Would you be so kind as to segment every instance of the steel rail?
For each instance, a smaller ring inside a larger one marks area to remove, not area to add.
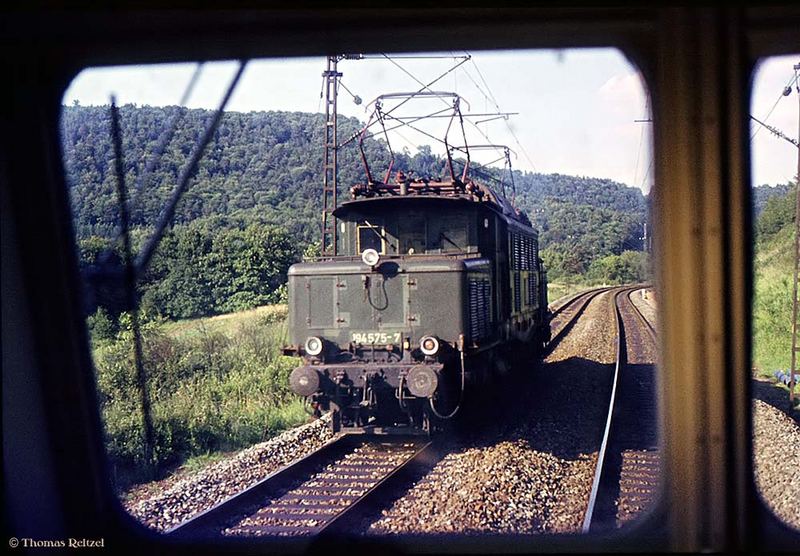
[[[245,508],[250,507],[268,497],[275,495],[295,481],[300,474],[307,474],[324,462],[333,460],[345,453],[351,447],[348,435],[341,435],[328,442],[316,450],[278,470],[242,491],[233,495],[212,507],[198,514],[176,526],[166,531],[167,535],[179,537],[194,537],[211,530],[221,530],[226,522],[236,515],[243,512]]]
[[[591,301],[601,294],[611,290],[611,287],[604,287],[585,292],[581,292],[551,315],[550,322],[552,324],[555,317],[560,316],[568,308],[574,309],[574,314],[553,334],[551,330],[551,339],[543,353],[543,357],[548,356],[575,325],[580,317],[585,311]]]
[[[611,289],[610,285],[609,287],[601,287],[593,289],[587,290],[583,290],[568,297],[566,301],[560,304],[557,309],[553,310],[551,313],[551,319],[557,316],[564,311],[569,307],[574,304],[581,298],[585,296],[594,291],[600,290],[607,291]]]
[[[656,340],[655,329],[631,299],[631,295],[646,286],[621,287],[614,293],[613,311],[616,330],[616,360],[606,422],[589,499],[581,531],[585,533],[598,527],[598,502],[604,495],[608,497],[608,489],[612,487],[607,483],[613,478],[608,474],[612,471],[608,468],[611,457],[610,447],[619,444],[621,433],[619,421],[624,419],[625,411],[622,406],[624,398],[626,387],[622,384],[627,377],[622,374],[629,364],[628,359],[627,344],[621,299],[625,298],[633,316],[638,322],[641,329],[645,330],[651,341],[655,344]],[[611,501],[603,500],[607,507]]]
[[[430,469],[442,456],[439,446],[433,441],[429,441],[424,444],[407,460],[401,464],[379,481],[359,499],[347,507],[324,525],[318,534],[321,539],[338,538],[353,535],[353,531],[358,529],[359,521],[368,515],[374,515],[393,498],[392,493],[401,488],[424,470]]]
[[[420,436],[402,436],[349,433],[341,435],[299,460],[288,465],[252,486],[166,532],[175,539],[221,538],[224,530],[235,525],[243,518],[253,515],[289,494],[293,489],[301,488],[318,473],[361,447],[374,443],[416,444],[409,456],[379,478],[361,494],[352,497],[349,504],[342,504],[337,512],[323,512],[325,501],[352,495],[309,495],[306,501],[311,503],[306,507],[313,511],[316,503],[323,515],[296,515],[296,521],[312,519],[320,523],[312,526],[284,524],[247,526],[246,529],[253,529],[257,535],[272,538],[287,533],[310,542],[318,537],[327,538],[346,536],[354,524],[365,515],[376,510],[391,500],[391,493],[399,489],[417,473],[431,466],[440,459],[439,448],[431,440]],[[366,467],[382,467],[381,463],[369,462]],[[332,483],[326,488],[336,490],[343,487]],[[341,473],[352,475],[354,471],[348,468]],[[349,482],[361,480],[350,477]],[[292,516],[284,516],[289,523]],[[349,479],[341,479],[344,484]]]
[[[633,313],[638,320],[643,324],[653,342],[656,343],[656,332],[654,327],[632,300],[631,296],[635,292],[645,288],[643,287],[638,287],[630,289],[627,294],[631,306],[634,309]]]
[[[612,303],[616,333],[616,359],[606,423],[600,448],[588,504],[582,527],[582,533],[588,533],[592,527],[594,514],[599,494],[611,429],[619,379],[625,347],[624,328],[621,312],[616,299],[626,290],[619,290],[614,295]]]

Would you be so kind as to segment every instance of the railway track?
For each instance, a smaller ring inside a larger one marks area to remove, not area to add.
[[[167,532],[174,539],[186,539],[230,537],[304,538],[309,541],[353,535],[365,516],[372,515],[391,501],[414,478],[434,465],[440,458],[437,447],[429,438],[421,436],[374,435],[350,433],[341,435],[314,452],[270,476],[253,486]]]
[[[551,333],[551,339],[546,348],[543,356],[546,356],[555,348],[559,341],[565,337],[577,322],[579,318],[584,312],[592,300],[601,294],[612,289],[611,287],[602,287],[582,292],[576,295],[561,305],[556,310],[552,312],[550,321]]]
[[[606,423],[588,506],[584,517],[583,532],[609,530],[620,526],[634,518],[651,506],[658,492],[660,475],[660,453],[658,449],[657,406],[655,375],[656,339],[655,330],[631,300],[631,294],[641,288],[623,288],[614,293],[613,313],[617,334],[617,356]]]
[[[291,540],[293,548],[321,546],[327,541],[361,536],[382,510],[406,493],[412,484],[441,459],[443,449],[434,445],[428,437],[360,434],[340,435],[318,450],[211,509],[167,532],[175,539],[219,539],[225,536],[229,542],[258,536],[279,546]],[[601,288],[575,296],[555,312],[553,346],[568,333],[593,299],[611,289],[618,331],[617,362],[615,376],[615,401],[611,406],[591,499],[591,507],[584,522],[584,530],[604,530],[617,526],[641,512],[653,500],[659,475],[657,440],[653,435],[655,424],[655,404],[646,402],[652,392],[653,364],[655,349],[653,328],[630,302],[631,289]],[[635,428],[647,420],[654,429],[646,434]],[[649,414],[643,418],[644,407]]]

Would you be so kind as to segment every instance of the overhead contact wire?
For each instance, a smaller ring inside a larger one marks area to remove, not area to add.
[[[155,250],[159,244],[167,227],[171,225],[175,212],[177,204],[188,187],[198,168],[199,162],[219,125],[225,109],[247,65],[247,60],[239,62],[239,67],[232,80],[218,108],[203,135],[189,162],[184,168],[179,178],[177,187],[160,217],[152,236],[140,253],[135,264],[137,274],[141,274],[148,266]]]

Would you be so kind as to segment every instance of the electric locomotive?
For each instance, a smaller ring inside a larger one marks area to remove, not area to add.
[[[458,411],[466,389],[490,382],[509,368],[505,355],[515,342],[540,346],[549,340],[546,273],[538,252],[538,236],[526,215],[515,209],[506,197],[484,185],[461,176],[442,181],[408,178],[398,171],[394,183],[369,183],[351,188],[352,199],[341,204],[333,213],[338,222],[339,248],[337,255],[292,265],[288,274],[290,344],[283,353],[302,356],[303,364],[290,374],[292,391],[309,398],[316,412],[332,409],[334,431],[344,427],[368,427],[376,431],[401,426],[429,432]]]

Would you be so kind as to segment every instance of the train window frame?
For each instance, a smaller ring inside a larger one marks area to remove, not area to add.
[[[78,315],[77,271],[56,126],[64,89],[81,67],[137,62],[317,54],[331,45],[354,52],[360,45],[389,46],[398,28],[415,29],[402,48],[420,51],[465,44],[496,48],[607,46],[620,49],[642,69],[654,102],[655,217],[671,224],[670,239],[656,238],[658,290],[664,303],[661,374],[682,371],[660,387],[667,400],[662,416],[666,424],[667,496],[646,521],[606,537],[536,537],[530,550],[662,550],[790,549],[798,546],[800,535],[780,525],[759,505],[752,470],[750,391],[747,382],[750,358],[751,218],[743,207],[750,206],[749,152],[743,111],[749,110],[747,81],[759,57],[797,51],[800,16],[796,8],[636,8],[629,10],[539,8],[528,10],[433,10],[426,15],[448,17],[448,26],[421,24],[415,10],[394,10],[390,17],[356,9],[341,13],[305,12],[223,13],[132,18],[98,14],[82,19],[72,14],[13,15],[7,27],[16,59],[6,58],[17,86],[5,92],[15,109],[2,113],[14,131],[14,142],[4,139],[2,222],[15,232],[3,235],[3,271],[25,287],[25,303],[11,304],[4,295],[4,341],[30,337],[37,348],[3,362],[4,391],[32,402],[13,416],[28,423],[39,444],[25,445],[18,436],[4,436],[12,447],[4,464],[18,472],[37,448],[47,460],[38,472],[40,493],[54,503],[42,522],[38,508],[19,503],[24,493],[16,483],[7,483],[7,500],[15,501],[13,523],[30,536],[78,531],[98,532],[121,545],[194,551],[198,545],[177,545],[152,534],[128,517],[109,488],[85,327]],[[448,540],[447,550],[520,550],[519,538]],[[683,275],[703,284],[698,292],[668,280]],[[31,388],[24,376],[33,370],[42,388]],[[707,215],[705,219],[668,220],[670,215]],[[690,490],[707,479],[708,492]],[[691,97],[692,89],[708,91],[704,98]],[[711,308],[694,305],[697,299],[715,303]],[[698,240],[696,253],[684,248]],[[441,540],[427,548],[442,551]],[[198,31],[213,40],[197,41]],[[424,539],[412,545],[425,548]]]
[[[423,255],[427,254],[428,248],[427,242],[428,232],[428,226],[429,214],[425,211],[419,211],[415,212],[410,212],[397,219],[397,228],[398,254],[410,256]],[[416,233],[421,235],[423,248],[418,251],[411,252],[414,246],[408,247],[408,240],[404,238],[409,230],[413,230],[413,227],[407,228],[409,217],[422,223],[421,232],[417,231]]]
[[[751,472],[750,485],[756,499],[759,511],[763,516],[768,528],[773,531],[792,531],[800,542],[800,525],[793,526],[785,521],[770,505],[764,492],[757,481],[756,472],[755,436],[756,414],[751,405],[751,412],[748,417],[752,433],[748,439],[751,443],[749,452]],[[752,113],[752,94],[755,88],[755,82],[761,68],[761,64],[775,57],[790,56],[795,60],[800,52],[800,45],[793,51],[759,54],[760,49],[754,47],[750,57],[750,69],[748,83],[747,108],[748,114]],[[756,263],[754,246],[749,262],[750,279],[753,297],[749,306],[751,322],[749,322],[750,346],[748,353],[749,370],[755,368],[755,362],[753,350],[753,344],[756,328],[752,320],[754,319]],[[756,222],[755,199],[752,193],[757,183],[752,182],[752,173],[748,171],[747,178],[749,188],[748,205],[751,211],[750,231],[755,241],[755,226]],[[746,155],[752,165],[755,161],[755,153],[752,141],[755,135],[748,133],[749,140]],[[755,402],[758,398],[752,388],[747,388],[751,403]],[[746,377],[751,378],[749,371]],[[782,95],[787,96],[785,90]],[[798,395],[797,388],[794,395]],[[789,137],[793,136],[790,131]],[[786,396],[788,402],[788,392]]]
[[[385,227],[381,224],[356,224],[356,245],[357,255],[360,255],[363,251],[361,244],[361,234],[362,230],[372,230],[373,234],[377,233],[380,237],[381,249],[377,252],[382,255],[386,254],[386,244],[387,244]]]

